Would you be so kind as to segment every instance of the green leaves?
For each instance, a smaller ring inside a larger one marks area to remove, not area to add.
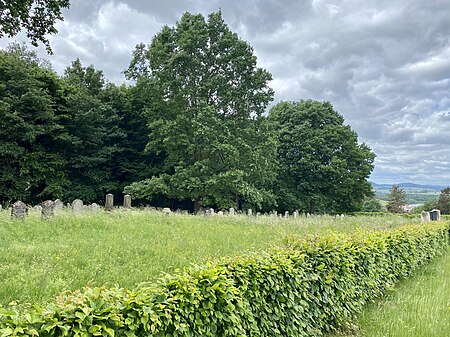
[[[297,209],[310,213],[318,212],[327,213],[341,213],[359,210],[365,196],[371,195],[371,187],[367,179],[373,168],[374,154],[365,144],[358,144],[356,133],[348,126],[343,124],[345,119],[335,111],[329,102],[321,102],[310,100],[296,102],[281,102],[271,109],[269,118],[276,126],[278,142],[278,159],[279,165],[277,198],[282,208],[293,211]]]
[[[134,291],[117,288],[88,288],[60,297],[57,303],[43,308],[36,306],[19,313],[14,307],[7,310],[0,307],[0,336],[101,336],[105,337],[126,336],[296,336],[314,336],[333,331],[359,311],[366,304],[382,294],[401,278],[409,275],[422,265],[448,248],[449,223],[433,223],[409,225],[383,231],[362,231],[350,234],[331,234],[288,239],[288,248],[274,248],[266,252],[249,254],[201,266],[193,266],[174,275],[164,275],[152,286]]]
[[[154,38],[147,48],[141,44],[136,47],[127,75],[134,80],[151,82],[153,91],[159,93],[156,104],[148,110],[150,138],[146,149],[151,153],[164,155],[164,170],[150,179],[139,182],[126,189],[128,193],[149,199],[160,193],[170,198],[193,201],[196,207],[201,205],[225,208],[244,202],[261,208],[264,203],[273,205],[274,199],[270,192],[274,178],[275,154],[273,150],[274,136],[262,113],[273,96],[273,91],[267,85],[272,76],[266,71],[257,67],[251,46],[229,30],[219,12],[210,14],[207,20],[202,16],[185,13],[174,27],[165,27]],[[150,181],[159,182],[164,181],[164,188],[149,188]]]

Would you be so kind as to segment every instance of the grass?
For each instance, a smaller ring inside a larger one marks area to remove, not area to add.
[[[363,312],[358,321],[356,331],[338,336],[367,337],[448,337],[450,333],[450,251],[446,255],[426,266],[411,278],[403,280],[395,289],[383,299],[371,306]]]
[[[167,216],[157,212],[141,211],[119,211],[108,213],[103,212],[86,214],[77,217],[69,213],[63,213],[50,220],[42,220],[37,213],[31,213],[25,221],[11,221],[8,211],[0,212],[0,304],[6,305],[12,301],[38,303],[50,301],[63,291],[78,289],[88,284],[101,285],[118,285],[124,287],[134,287],[141,282],[150,282],[162,272],[170,272],[194,262],[199,263],[248,251],[261,251],[272,245],[280,245],[288,235],[323,232],[327,230],[352,231],[362,227],[377,228],[391,227],[411,220],[398,217],[377,218],[357,217],[335,219],[329,216],[309,218],[283,219],[264,217],[250,219],[244,216],[211,218],[198,216],[180,215]]]

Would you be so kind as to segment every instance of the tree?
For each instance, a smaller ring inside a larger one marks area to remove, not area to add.
[[[375,198],[371,198],[364,200],[364,201],[362,209],[363,212],[384,212],[387,210],[386,209],[380,201],[381,200],[373,199]]]
[[[406,204],[406,193],[403,189],[398,186],[400,185],[392,185],[388,197],[388,203],[386,207],[389,212],[396,213],[402,213],[403,211],[402,206]]]
[[[77,58],[65,71],[64,80],[68,86],[68,91],[66,95],[66,109],[67,118],[64,125],[70,137],[70,145],[66,150],[64,154],[67,159],[67,174],[70,178],[70,184],[65,193],[65,197],[70,200],[78,198],[88,201],[98,201],[103,200],[105,193],[116,192],[120,183],[115,179],[114,172],[116,168],[114,157],[116,153],[126,151],[119,145],[125,136],[119,125],[120,116],[110,101],[110,89],[106,95],[105,79],[101,71],[97,70],[92,66],[84,67]]]
[[[440,191],[440,195],[438,200],[437,207],[441,212],[443,214],[450,214],[450,187],[447,187]]]
[[[21,29],[25,29],[28,37],[31,41],[32,45],[37,46],[39,41],[44,43],[48,52],[51,53],[51,49],[46,35],[58,33],[55,27],[56,20],[63,20],[61,9],[70,7],[70,0],[64,0],[0,0],[0,38],[4,36],[12,37],[18,34]]]
[[[296,102],[282,102],[273,107],[270,111],[270,119],[274,123],[279,143],[278,152],[279,169],[277,183],[277,201],[281,208],[287,210],[299,209],[311,213],[318,212],[333,213],[350,212],[360,210],[365,197],[373,195],[371,185],[367,180],[373,168],[374,154],[366,144],[358,144],[357,135],[349,126],[345,125],[343,117],[335,111],[329,102],[321,102],[310,100]]]
[[[271,190],[274,168],[274,140],[263,112],[273,96],[273,92],[267,85],[272,76],[266,71],[256,66],[256,58],[250,45],[231,32],[219,12],[210,14],[207,21],[202,15],[184,14],[174,27],[165,27],[156,35],[148,48],[142,44],[137,46],[129,68],[126,73],[129,78],[150,83],[155,96],[163,98],[146,111],[149,121],[150,135],[147,150],[164,158],[163,172],[128,187],[126,191],[137,197],[153,198],[160,194],[171,198],[193,201],[196,210],[202,205],[215,205],[219,207],[228,207],[245,203],[259,207],[272,203],[274,199]]]
[[[430,211],[434,209],[438,208],[438,200],[436,199],[432,199],[424,202],[424,204],[420,206],[413,209],[413,212],[418,214],[422,212],[423,211]]]
[[[0,203],[6,203],[19,199],[28,202],[35,202],[44,200],[51,197],[61,197],[68,180],[65,171],[66,161],[61,151],[68,146],[68,135],[63,126],[65,117],[65,100],[66,88],[64,84],[55,73],[39,65],[39,60],[34,57],[32,53],[25,52],[21,49],[14,48],[9,51],[0,51],[0,113],[1,117],[0,136],[0,161],[2,169],[0,171]]]

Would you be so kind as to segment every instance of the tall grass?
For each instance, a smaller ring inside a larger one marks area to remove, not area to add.
[[[404,280],[394,289],[382,299],[369,307],[363,312],[350,332],[345,332],[338,335],[349,337],[448,337],[450,333],[450,252],[447,252],[443,257],[439,258],[423,268],[412,277]]]
[[[294,219],[290,220],[266,217],[248,218],[244,216],[211,218],[198,216],[180,215],[167,216],[157,212],[130,211],[102,212],[75,216],[69,213],[61,214],[52,219],[42,220],[38,214],[32,212],[25,221],[12,221],[6,211],[0,213],[0,304],[6,305],[12,301],[38,303],[47,302],[64,290],[76,290],[90,283],[98,286],[118,284],[123,287],[133,287],[142,282],[150,282],[162,272],[169,272],[192,263],[198,263],[251,250],[260,251],[270,246],[283,244],[284,239],[291,234],[303,234],[328,230],[339,231],[352,231],[362,227],[376,228],[391,227],[411,220],[398,217],[380,218],[367,218],[363,217],[345,218],[322,217]]]

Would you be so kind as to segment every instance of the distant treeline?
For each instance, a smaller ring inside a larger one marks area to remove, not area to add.
[[[124,191],[133,195],[134,201],[173,208],[196,209],[203,207],[226,208],[230,207],[332,213],[359,210],[365,197],[373,193],[367,179],[373,168],[374,154],[365,144],[358,144],[357,136],[328,102],[306,101],[277,103],[266,115],[266,109],[275,94],[268,84],[272,77],[266,70],[257,67],[251,46],[229,30],[218,12],[207,17],[186,13],[174,27],[163,27],[148,46],[142,44],[137,46],[126,75],[134,83],[128,86],[111,84],[94,66],[83,66],[77,58],[59,77],[47,63],[21,45],[12,45],[0,54],[0,203],[9,203],[18,199],[31,203],[58,198],[68,202],[78,197],[87,202],[102,202],[106,193],[113,193],[119,201]]]

